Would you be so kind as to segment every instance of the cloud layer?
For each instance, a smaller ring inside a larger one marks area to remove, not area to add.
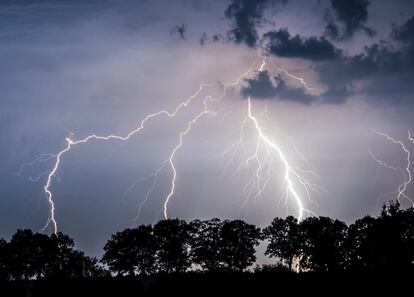
[[[370,2],[366,0],[331,0],[324,9],[323,19],[326,23],[325,30],[318,36],[302,36],[298,34],[292,35],[286,27],[264,30],[260,36],[257,29],[260,25],[272,21],[264,16],[273,11],[275,19],[280,15],[274,12],[274,5],[278,4],[282,7],[288,5],[288,1],[233,1],[228,7],[225,13],[228,18],[232,20],[229,40],[238,44],[244,44],[250,47],[263,46],[269,55],[284,58],[302,59],[312,62],[311,69],[317,74],[319,82],[325,86],[326,90],[317,97],[308,94],[299,88],[289,88],[280,77],[274,80],[279,82],[276,86],[272,86],[269,78],[265,73],[259,74],[256,78],[247,81],[248,85],[243,91],[243,95],[250,94],[254,97],[260,98],[285,95],[284,100],[307,103],[312,102],[333,103],[337,104],[346,102],[348,98],[357,95],[369,97],[368,101],[373,103],[406,104],[414,103],[412,97],[413,88],[409,80],[414,74],[413,52],[414,48],[414,16],[399,25],[389,24],[392,34],[383,35],[376,43],[369,42],[360,52],[350,54],[348,50],[341,48],[341,41],[353,39],[354,35],[360,32],[370,37],[374,36],[375,31],[367,26],[369,15]]]
[[[343,40],[351,38],[356,32],[361,31],[365,33],[369,36],[375,35],[375,31],[365,25],[368,18],[368,9],[370,2],[366,0],[330,0],[330,7],[326,9],[325,15],[326,27],[326,33],[330,38],[338,40]]]

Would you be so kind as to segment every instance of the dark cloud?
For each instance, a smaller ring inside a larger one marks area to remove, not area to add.
[[[276,89],[277,95],[280,100],[283,100],[297,102],[305,104],[309,104],[316,101],[318,97],[311,94],[306,93],[303,87],[291,87],[287,85],[285,81],[280,74],[274,77],[274,78],[276,82]]]
[[[412,46],[414,45],[414,17],[411,17],[410,19],[406,21],[403,25],[399,26],[395,25],[393,27],[393,37],[398,41],[405,43],[407,43]]]
[[[171,35],[179,35],[177,36],[181,39],[185,39],[187,30],[187,26],[184,24],[180,25],[178,25],[174,26],[171,30]]]
[[[333,39],[338,40],[350,39],[356,31],[363,31],[369,36],[375,35],[375,31],[365,25],[368,17],[368,7],[371,3],[366,0],[331,0],[330,4],[330,8],[327,9],[325,15],[325,20],[327,23],[325,30],[327,35]]]
[[[256,77],[252,79],[246,79],[247,84],[248,85],[242,88],[242,94],[246,97],[250,96],[256,98],[260,99],[264,99],[273,98],[277,93],[276,89],[271,80],[267,71],[263,71],[258,73]]]
[[[312,67],[319,76],[319,81],[327,87],[326,91],[319,96],[318,102],[339,104],[345,102],[351,96],[356,94],[363,95],[369,95],[371,102],[386,102],[394,104],[413,104],[412,92],[414,92],[414,86],[410,81],[414,74],[414,16],[400,26],[394,25],[392,35],[393,39],[388,41],[381,40],[380,42],[365,47],[361,53],[352,56],[346,55],[323,37],[313,37],[307,38],[297,35],[292,37],[286,29],[268,32],[264,36],[268,41],[268,52],[280,57],[301,58],[315,62]],[[310,102],[315,99],[300,90],[293,91],[276,79],[277,87],[272,86],[270,80],[263,74],[254,81],[248,81],[249,86],[243,91],[258,98],[271,97],[277,94],[290,100],[294,100],[304,102]],[[395,41],[399,42],[399,46],[393,45]]]
[[[208,36],[207,33],[203,33],[200,38],[199,41],[201,46],[204,46],[208,40]]]
[[[222,41],[226,39],[220,34],[215,34],[211,36],[210,37],[207,33],[203,33],[200,38],[199,41],[200,45],[203,46],[207,44],[208,43],[212,43]]]
[[[323,96],[325,102],[336,103],[341,103],[346,101],[348,97],[356,93],[356,89],[357,83],[363,81],[364,85],[359,90],[358,94],[366,94],[375,95],[375,100],[379,101],[390,95],[391,90],[395,91],[395,87],[400,84],[400,75],[406,71],[401,53],[392,49],[388,44],[380,43],[366,47],[362,53],[353,56],[343,57],[337,60],[319,64],[315,66],[315,70],[319,73],[319,80],[329,88]],[[397,98],[393,98],[393,103],[397,102]],[[397,97],[401,98],[401,91]]]
[[[411,95],[414,90],[414,86],[410,83],[410,79],[414,74],[414,18],[412,18],[400,26],[394,25],[392,34],[393,40],[379,42],[365,47],[360,54],[352,55],[347,55],[323,36],[304,37],[299,35],[291,36],[287,28],[267,32],[263,36],[269,54],[281,57],[306,59],[315,63],[311,66],[319,76],[319,80],[328,89],[317,98],[308,94],[302,89],[289,87],[280,76],[274,78],[273,83],[267,72],[260,73],[255,79],[247,80],[247,85],[242,91],[245,96],[249,95],[256,98],[272,98],[277,96],[282,99],[308,103],[315,101],[338,104],[345,102],[352,95],[369,95],[370,100],[378,102],[386,102],[391,99],[393,103],[409,103],[413,100]],[[342,40],[351,38],[356,32],[361,31],[372,37],[374,31],[367,27],[369,0],[331,0],[325,18],[328,23],[326,27],[326,34],[334,40]],[[251,47],[256,46],[260,38],[256,30],[258,26],[264,22],[264,10],[277,1],[285,5],[287,1],[258,0],[260,1],[234,0],[226,10],[226,17],[232,20],[233,27],[230,32],[231,40],[237,43],[242,43]],[[400,43],[397,47],[394,42]]]
[[[319,74],[320,81],[328,87],[328,91],[324,95],[325,101],[341,103],[345,101],[351,95],[356,93],[356,86],[358,82],[364,82],[363,86],[358,90],[358,94],[364,94],[369,95],[371,101],[380,102],[387,102],[393,104],[413,104],[412,94],[414,91],[414,85],[410,82],[412,77],[414,77],[414,61],[413,54],[414,44],[413,39],[409,34],[414,26],[414,22],[411,18],[406,23],[399,27],[394,27],[393,35],[396,40],[403,42],[403,45],[396,48],[388,42],[381,41],[370,46],[365,47],[362,53],[352,56],[344,56],[339,59],[315,65],[315,69]]]
[[[212,36],[212,40],[213,42],[217,42],[223,39],[223,36],[220,34],[216,34]]]
[[[229,32],[229,38],[236,43],[243,43],[251,47],[255,47],[259,38],[256,28],[259,25],[263,22],[263,13],[266,7],[280,3],[285,6],[289,0],[233,0],[231,4],[227,8],[225,12],[225,16],[232,21],[232,28]]]
[[[301,58],[316,61],[335,59],[341,56],[342,51],[338,49],[323,37],[317,38],[318,37],[303,38],[298,35],[294,36],[291,36],[287,29],[284,28],[277,31],[271,31],[265,34],[264,37],[268,42],[268,51],[272,54],[282,57]]]
[[[242,95],[246,97],[250,96],[256,99],[267,99],[278,98],[279,100],[283,100],[309,104],[317,100],[317,97],[306,93],[303,88],[292,87],[287,85],[285,81],[280,74],[274,77],[275,85],[271,80],[268,71],[261,71],[255,78],[251,79],[246,79],[247,86],[242,88]]]

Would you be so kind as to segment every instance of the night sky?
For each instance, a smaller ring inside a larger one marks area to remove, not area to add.
[[[272,176],[260,196],[245,191],[257,171],[256,159],[243,164],[255,150],[258,135],[250,121],[242,130],[243,141],[236,149],[226,150],[238,141],[250,96],[252,109],[266,133],[283,151],[290,165],[319,187],[307,200],[306,192],[296,179],[294,184],[306,208],[318,215],[330,216],[349,222],[366,214],[377,215],[383,203],[396,198],[396,190],[407,178],[407,155],[400,145],[375,132],[387,133],[414,153],[414,144],[408,139],[408,130],[414,131],[414,0],[362,0],[158,0],[148,1],[80,0],[62,1],[0,0],[0,236],[8,238],[19,228],[42,229],[50,215],[48,202],[43,188],[56,159],[41,154],[55,154],[65,148],[68,138],[76,141],[90,135],[129,134],[148,114],[163,110],[174,111],[179,104],[197,91],[202,83],[214,84],[203,89],[194,101],[172,118],[162,116],[148,122],[143,131],[126,141],[92,141],[76,146],[63,157],[51,185],[59,230],[72,236],[80,249],[92,255],[101,255],[103,245],[111,233],[130,227],[147,192],[154,186],[135,224],[150,224],[162,218],[163,203],[170,189],[172,172],[168,162],[154,179],[156,171],[169,158],[188,122],[202,110],[205,96],[220,97],[225,83],[237,79],[253,65],[252,71],[227,91],[223,100],[208,103],[212,112],[195,123],[174,158],[177,173],[176,188],[168,207],[168,217],[188,219],[218,217],[224,219],[240,218],[263,227],[276,216],[298,215],[297,204],[287,197],[283,180],[284,166],[277,154],[268,154],[264,145],[260,147],[262,176]],[[405,194],[409,198],[414,196],[414,185],[408,184]],[[400,201],[405,208],[411,204],[406,198]],[[380,166],[374,158],[394,167]],[[263,57],[266,61],[263,71],[259,71]],[[40,156],[44,161],[28,164]],[[54,232],[50,225],[44,232]]]

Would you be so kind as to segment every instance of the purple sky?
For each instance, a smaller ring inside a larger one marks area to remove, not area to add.
[[[49,207],[43,188],[55,159],[24,167],[18,176],[20,166],[45,153],[57,153],[66,146],[66,136],[76,141],[89,135],[128,134],[147,114],[163,110],[172,111],[198,89],[201,83],[218,84],[203,90],[193,102],[173,119],[161,117],[149,122],[143,132],[127,141],[93,141],[77,146],[64,156],[51,186],[53,192],[59,229],[75,238],[78,247],[93,255],[100,255],[102,246],[111,233],[129,227],[153,182],[151,174],[169,158],[188,122],[202,110],[204,96],[220,97],[222,84],[240,78],[258,57],[258,48],[267,59],[264,71],[259,73],[261,59],[257,60],[252,71],[226,92],[226,96],[219,102],[209,102],[209,108],[216,114],[201,118],[183,139],[183,145],[174,157],[177,173],[176,190],[169,204],[169,216],[187,219],[200,218],[241,218],[261,226],[268,224],[275,216],[298,215],[298,207],[291,195],[287,200],[283,176],[285,168],[279,157],[262,144],[259,151],[259,159],[264,167],[260,173],[263,182],[270,176],[261,196],[255,197],[255,188],[246,201],[245,188],[257,172],[257,159],[252,159],[245,168],[242,164],[255,152],[258,135],[251,121],[243,128],[243,140],[238,149],[217,157],[239,139],[241,126],[247,115],[247,97],[251,96],[252,109],[267,136],[282,149],[290,165],[326,191],[310,192],[312,201],[307,200],[305,190],[296,179],[294,185],[308,210],[349,222],[366,214],[376,215],[383,203],[395,199],[397,187],[404,181],[404,172],[378,166],[369,152],[390,165],[406,169],[406,155],[400,146],[373,132],[385,132],[400,140],[414,153],[414,145],[409,142],[407,132],[414,129],[414,1],[368,1],[364,0],[342,1],[267,0],[191,1],[28,1],[1,1],[0,13],[0,236],[7,238],[18,228],[42,229],[49,216]],[[170,189],[172,170],[168,163],[159,174],[147,203],[143,207],[137,224],[151,223],[160,218],[164,201]],[[305,80],[312,89],[306,89],[299,81],[274,67],[272,63]],[[405,193],[411,198],[414,194],[414,186],[409,184]]]

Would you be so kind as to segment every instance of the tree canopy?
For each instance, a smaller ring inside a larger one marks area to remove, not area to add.
[[[191,270],[240,272],[252,267],[256,260],[256,247],[264,240],[267,245],[265,255],[276,260],[277,266],[265,266],[255,271],[288,270],[327,272],[338,271],[397,270],[414,268],[414,208],[402,209],[398,203],[391,203],[384,207],[377,217],[366,216],[347,226],[344,222],[327,217],[309,217],[299,222],[295,217],[276,218],[262,230],[255,226],[240,220],[223,220],[218,219],[185,221],[178,219],[161,220],[154,225],[143,225],[118,232],[112,235],[103,248],[104,254],[100,260],[86,256],[83,252],[75,249],[73,239],[62,233],[49,235],[18,229],[8,242],[0,237],[0,280],[25,280],[49,278],[82,278],[114,275],[121,276],[151,275],[157,273],[181,273]]]

